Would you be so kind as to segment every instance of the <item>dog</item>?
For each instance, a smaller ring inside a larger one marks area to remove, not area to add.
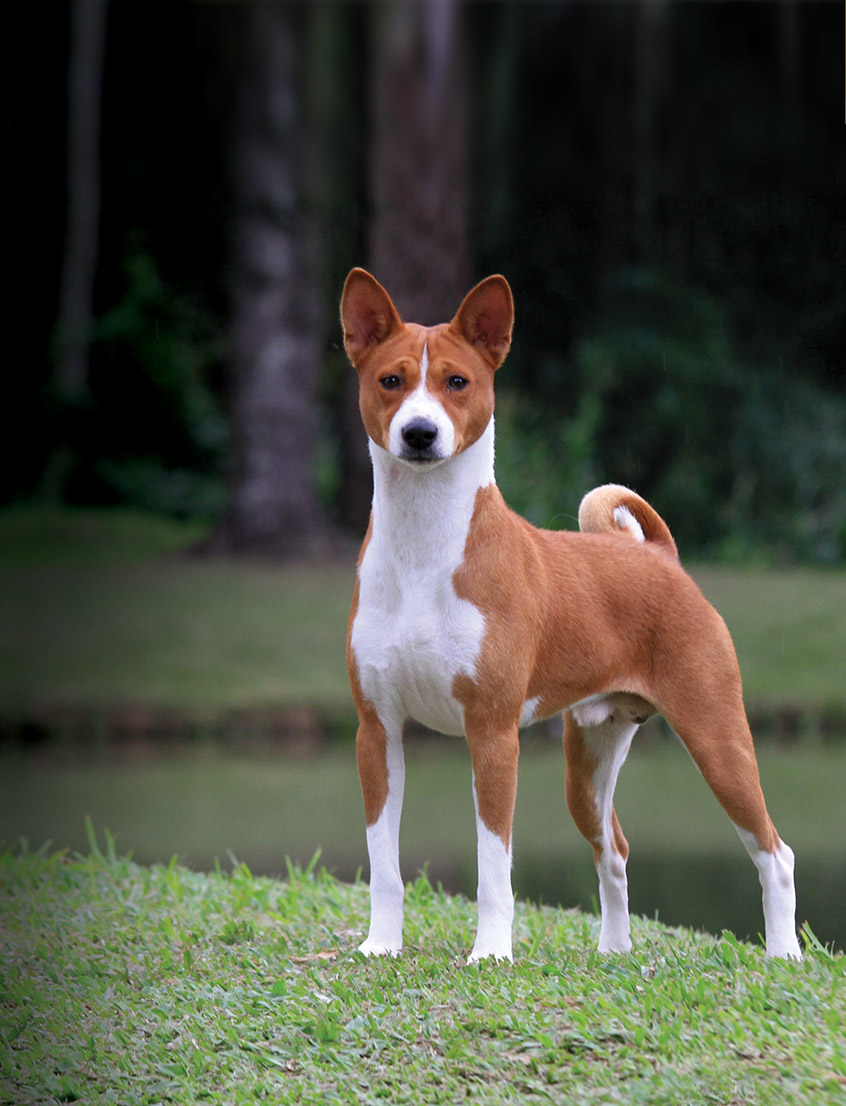
[[[478,925],[469,960],[512,960],[512,823],[516,794],[520,727],[563,711],[567,803],[578,828],[593,848],[601,895],[600,952],[621,954],[631,949],[626,868],[628,845],[612,805],[616,780],[639,724],[659,712],[675,730],[731,820],[759,873],[768,955],[801,959],[795,931],[794,853],[779,837],[767,811],[743,702],[736,654],[725,624],[681,566],[671,532],[652,506],[627,488],[607,484],[588,493],[580,505],[578,532],[538,530],[506,506],[494,478],[494,377],[510,349],[514,310],[511,290],[503,275],[489,276],[467,294],[451,322],[432,327],[403,322],[386,290],[364,269],[354,268],[346,279],[340,306],[346,352],[358,374],[360,408],[375,475],[372,514],[359,559],[347,637],[347,664],[358,720],[356,753],[365,811],[370,874],[370,925],[361,953],[396,956],[402,948],[403,894],[398,843],[404,780],[402,726],[410,718],[440,733],[464,735],[472,761],[478,861]]]

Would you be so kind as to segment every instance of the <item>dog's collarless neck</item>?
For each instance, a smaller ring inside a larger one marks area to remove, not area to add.
[[[372,443],[370,451],[373,463],[374,487],[371,541],[403,560],[431,561],[438,551],[453,550],[450,561],[460,560],[469,531],[478,491],[494,483],[494,423],[492,418],[482,436],[465,451],[427,470],[416,469],[390,455],[387,451]]]

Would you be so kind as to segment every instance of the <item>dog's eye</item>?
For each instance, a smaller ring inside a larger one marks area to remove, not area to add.
[[[449,377],[447,381],[447,385],[450,390],[456,391],[460,391],[467,387],[468,383],[469,383],[467,379],[459,375],[454,374]]]
[[[397,375],[391,374],[380,379],[380,385],[386,390],[395,390],[401,386],[401,380]]]

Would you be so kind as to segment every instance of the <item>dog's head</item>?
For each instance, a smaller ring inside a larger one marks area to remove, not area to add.
[[[365,428],[372,441],[404,463],[423,469],[437,465],[463,451],[479,439],[490,422],[494,407],[493,376],[509,351],[513,321],[513,298],[504,276],[489,276],[468,293],[451,322],[432,327],[403,322],[386,290],[367,271],[355,267],[347,277],[341,303],[345,349],[359,376],[359,403]]]

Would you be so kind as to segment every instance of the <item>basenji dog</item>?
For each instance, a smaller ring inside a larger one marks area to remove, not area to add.
[[[346,646],[349,674],[359,721],[356,750],[365,810],[370,873],[370,927],[361,952],[398,955],[403,941],[403,894],[398,845],[404,782],[403,724],[411,718],[440,733],[464,735],[472,762],[478,857],[478,926],[469,961],[512,958],[512,831],[521,726],[563,711],[567,803],[579,830],[593,846],[601,903],[599,950],[622,953],[631,949],[626,868],[628,847],[612,803],[617,777],[640,723],[660,712],[680,738],[735,826],[760,875],[768,954],[798,959],[792,851],[778,836],[765,805],[732,642],[724,623],[680,565],[674,540],[662,518],[640,497],[622,486],[605,485],[586,494],[579,511],[580,532],[538,530],[507,507],[494,479],[494,377],[511,345],[514,300],[506,278],[494,274],[469,291],[451,322],[431,327],[403,322],[386,290],[368,273],[356,267],[346,279],[341,306],[345,349],[359,376],[361,410],[375,477],[371,519],[359,560]]]

